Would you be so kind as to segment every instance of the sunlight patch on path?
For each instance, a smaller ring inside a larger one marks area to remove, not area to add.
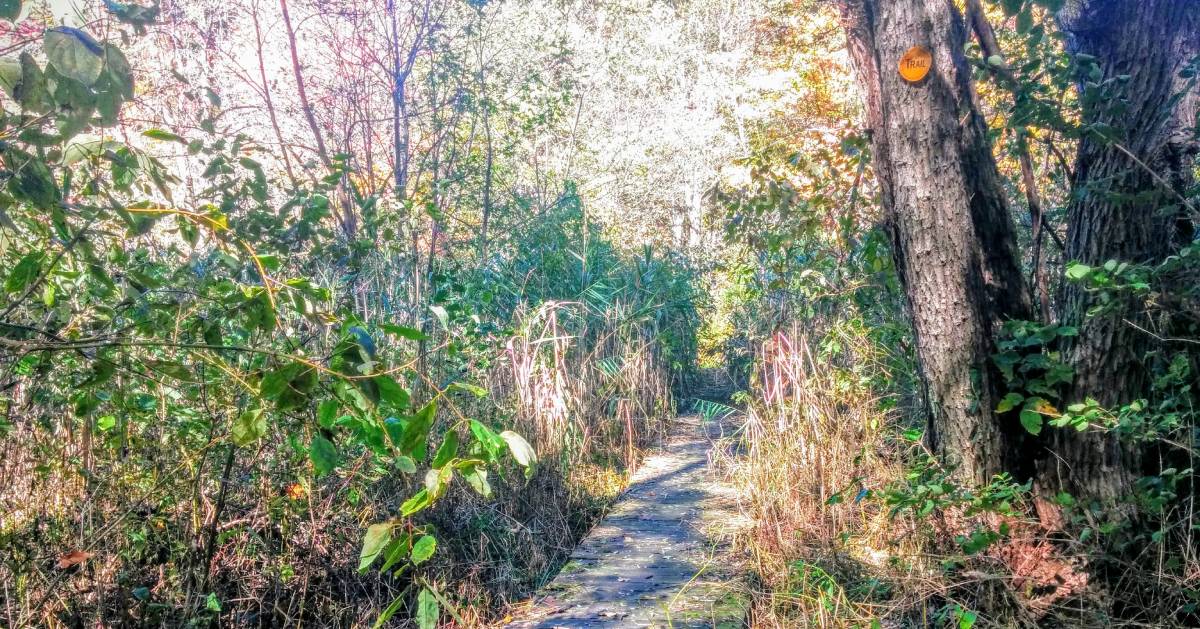
[[[647,458],[632,478],[629,490],[619,499],[606,519],[586,537],[554,580],[546,585],[517,621],[508,626],[514,629],[577,629],[641,627],[682,628],[716,627],[734,629],[744,626],[746,599],[737,560],[727,547],[736,517],[729,491],[709,467],[709,453],[721,432],[721,424],[692,415],[679,418],[665,447]]]

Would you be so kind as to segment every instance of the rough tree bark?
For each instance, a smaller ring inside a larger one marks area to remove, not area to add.
[[[1193,218],[1182,193],[1193,185],[1198,93],[1179,73],[1200,54],[1200,0],[1073,0],[1064,7],[1057,18],[1068,35],[1070,53],[1094,56],[1105,80],[1128,75],[1128,81],[1106,88],[1099,99],[1087,97],[1088,83],[1082,81],[1083,125],[1108,125],[1116,136],[1115,142],[1088,132],[1080,143],[1075,171],[1077,192],[1069,208],[1069,228],[1066,259],[1097,267],[1110,260],[1155,264],[1165,259],[1179,243],[1192,240]],[[1148,327],[1143,305],[1131,299],[1104,316],[1087,317],[1088,310],[1096,305],[1097,296],[1078,284],[1064,286],[1063,322],[1080,327],[1079,339],[1064,349],[1077,374],[1066,399],[1079,402],[1090,397],[1111,408],[1144,396],[1149,381],[1143,358],[1153,339],[1133,326]],[[1049,455],[1039,466],[1046,488],[1105,503],[1127,494],[1139,473],[1138,453],[1111,436],[1095,432],[1056,431],[1050,436]]]
[[[880,187],[897,268],[906,292],[917,339],[917,351],[930,407],[929,439],[944,461],[957,469],[962,479],[984,484],[996,472],[1011,471],[1025,477],[1030,471],[1024,452],[1026,435],[1014,418],[994,413],[1005,386],[992,361],[995,334],[1007,319],[1030,319],[1031,304],[1017,256],[1014,225],[971,84],[971,72],[963,52],[966,36],[963,18],[952,0],[843,0],[839,3],[857,76],[865,94],[873,151],[873,164]],[[934,59],[930,73],[918,84],[907,83],[898,73],[898,62],[909,48],[920,44],[931,51]]]

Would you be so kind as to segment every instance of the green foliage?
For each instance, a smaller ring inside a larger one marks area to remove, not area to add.
[[[1040,435],[1047,417],[1052,425],[1062,425],[1064,416],[1056,406],[1061,398],[1061,388],[1072,381],[1075,372],[1061,359],[1061,352],[1057,350],[1059,341],[1077,336],[1079,331],[1070,326],[1044,325],[1032,322],[1010,321],[1005,324],[1004,334],[997,342],[998,353],[992,358],[1005,379],[1009,391],[994,410],[998,413],[1006,413],[1018,410],[1020,424],[1032,435]]]

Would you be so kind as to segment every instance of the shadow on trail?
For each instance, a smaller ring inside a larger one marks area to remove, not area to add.
[[[745,612],[735,568],[724,546],[708,538],[704,531],[715,522],[726,521],[718,506],[723,486],[707,466],[713,426],[696,416],[682,417],[664,449],[648,457],[634,476],[631,485],[614,506],[608,517],[587,536],[553,580],[540,592],[525,618],[510,625],[517,629],[649,627],[742,627]]]

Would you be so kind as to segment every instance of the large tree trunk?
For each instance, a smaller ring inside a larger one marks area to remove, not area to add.
[[[1115,141],[1087,132],[1080,143],[1076,171],[1077,190],[1070,207],[1066,259],[1097,267],[1110,260],[1153,264],[1163,261],[1178,244],[1192,239],[1192,225],[1182,195],[1192,183],[1198,94],[1179,73],[1200,53],[1200,0],[1074,0],[1063,9],[1058,20],[1069,36],[1070,52],[1094,56],[1105,80],[1128,75],[1129,80],[1104,86],[1098,100],[1086,95],[1098,81],[1085,77],[1079,86],[1084,99],[1083,124],[1109,126]],[[1144,396],[1149,381],[1144,359],[1152,338],[1135,327],[1149,328],[1144,305],[1130,298],[1102,316],[1087,316],[1099,298],[1079,284],[1068,284],[1064,289],[1063,322],[1080,327],[1079,339],[1065,350],[1077,373],[1067,399],[1074,402],[1092,398],[1111,408]],[[1050,455],[1040,465],[1045,488],[1103,502],[1115,500],[1128,492],[1139,473],[1138,453],[1112,436],[1096,432],[1055,431],[1050,437]]]
[[[966,33],[962,17],[952,0],[841,0],[842,15],[856,72],[865,93],[876,175],[879,182],[897,267],[907,296],[917,339],[918,356],[930,403],[930,440],[945,462],[959,470],[960,478],[978,483],[987,482],[995,472],[1012,471],[1023,477],[1032,471],[1022,453],[1026,435],[1014,418],[994,413],[1005,384],[993,365],[994,336],[1007,319],[1030,319],[1032,307],[1017,257],[1013,222],[971,84],[971,72],[963,53]],[[915,44],[929,48],[934,59],[930,74],[917,84],[907,82],[898,73],[898,61]]]

